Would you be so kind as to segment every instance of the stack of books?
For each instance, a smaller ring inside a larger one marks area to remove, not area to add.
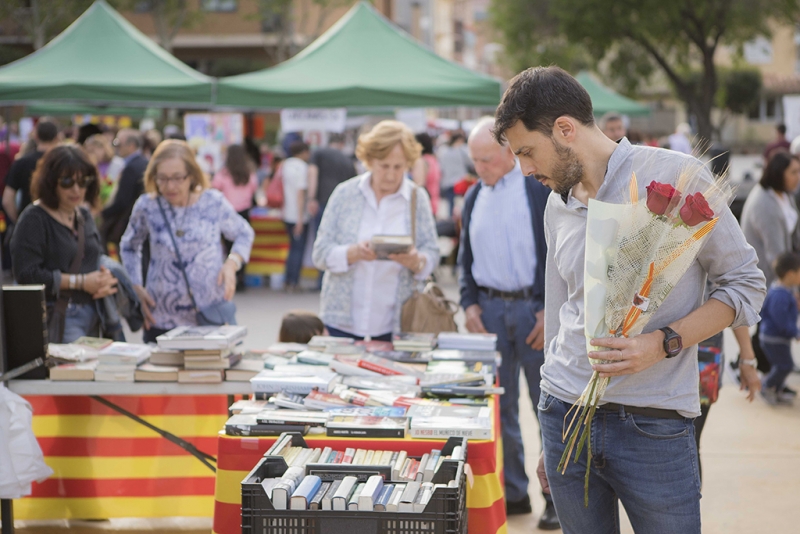
[[[383,438],[385,437],[404,438],[408,427],[408,417],[406,417],[406,408],[402,407],[382,407],[339,408],[329,411],[329,418],[325,424],[328,436],[341,437]]]
[[[393,346],[396,351],[414,352],[431,351],[436,345],[436,334],[428,333],[399,333],[393,335]]]
[[[273,370],[266,369],[261,371],[249,380],[254,393],[274,393],[283,392],[306,395],[313,390],[328,392],[336,380],[336,374],[327,367],[303,365],[276,366]]]
[[[241,359],[241,353],[232,349],[245,338],[247,331],[245,326],[184,326],[178,327],[156,338],[159,349],[169,349],[183,351],[183,369],[178,370],[178,382],[185,383],[218,383],[223,381],[225,370],[230,369]]]
[[[468,350],[473,351],[495,351],[497,338],[496,334],[484,333],[469,333],[447,332],[443,332],[438,335],[438,349]]]
[[[114,342],[99,352],[98,364],[94,372],[94,381],[134,382],[136,368],[149,358],[150,350],[146,345],[132,344],[121,342]]]
[[[59,364],[51,368],[49,375],[52,381],[93,381],[95,370],[98,364],[99,352],[113,343],[111,339],[88,337],[84,336],[69,344],[48,343],[48,356]]]
[[[423,405],[414,405],[409,408],[408,413],[410,420],[409,435],[414,438],[434,438],[463,437],[471,439],[487,440],[492,438],[492,431],[491,408],[459,405],[449,406]]]

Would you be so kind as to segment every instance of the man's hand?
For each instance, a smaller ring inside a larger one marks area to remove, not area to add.
[[[544,452],[540,456],[536,471],[543,493],[549,494],[551,493],[548,480],[546,475],[544,463]]]
[[[633,374],[644,370],[654,365],[666,357],[663,347],[664,334],[660,330],[648,334],[644,334],[630,338],[600,338],[591,340],[591,344],[596,347],[605,347],[613,350],[605,351],[598,351],[589,353],[589,357],[595,359],[608,360],[612,363],[592,365],[593,369],[598,372],[601,378]]]
[[[526,339],[526,343],[531,346],[534,350],[543,350],[544,344],[544,310],[541,310],[535,313],[536,324]]]
[[[315,199],[313,199],[308,202],[307,206],[307,210],[309,214],[313,217],[315,217],[319,212],[319,202]]]
[[[740,390],[748,392],[747,399],[751,402],[754,400],[756,393],[761,390],[762,384],[755,367],[747,364],[742,364],[742,359],[740,358],[739,366],[740,376]]]
[[[487,333],[487,332],[481,319],[482,311],[478,304],[472,304],[466,308],[465,312],[466,318],[466,327],[469,332],[474,333]]]
[[[303,234],[304,226],[303,222],[297,222],[294,227],[293,232],[294,237],[296,238],[300,238]]]

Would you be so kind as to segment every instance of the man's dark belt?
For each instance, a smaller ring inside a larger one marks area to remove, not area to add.
[[[502,291],[490,288],[479,286],[478,290],[486,294],[490,298],[500,298],[506,300],[522,300],[532,298],[534,291],[533,286],[514,291]]]
[[[608,403],[598,406],[598,409],[613,412],[619,412],[621,407],[626,413],[641,415],[651,417],[683,420],[684,416],[680,415],[677,411],[673,410],[661,409],[646,407],[640,407],[624,405],[620,405],[615,403]]]

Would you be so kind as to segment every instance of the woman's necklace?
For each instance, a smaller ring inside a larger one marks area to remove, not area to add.
[[[68,213],[57,208],[56,212],[61,223],[70,228],[73,228],[74,225],[75,211],[74,209]]]
[[[191,201],[191,193],[184,208],[184,211],[179,224],[173,205],[168,202],[168,205],[176,227],[175,234],[178,237],[182,237],[185,235],[184,226]]]

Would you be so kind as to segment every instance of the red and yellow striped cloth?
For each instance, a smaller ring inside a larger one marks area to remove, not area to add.
[[[499,432],[498,404],[496,402],[494,440],[470,441],[468,445],[468,462],[474,474],[474,485],[467,488],[468,528],[470,534],[506,534],[507,530],[503,484],[502,443]],[[241,482],[277,438],[253,438],[226,436],[221,434],[219,438],[217,479],[215,494],[213,534],[239,534],[241,522]],[[442,440],[396,439],[358,439],[306,436],[306,442],[311,447],[331,447],[336,450],[343,450],[348,447],[384,450],[404,450],[413,456],[420,456],[443,444]]]
[[[256,214],[251,214],[250,223],[256,233],[249,261],[246,267],[246,274],[265,276],[284,273],[286,260],[289,248],[289,240],[284,223],[280,218]],[[312,278],[317,276],[317,270],[306,266],[302,272],[302,276]]]
[[[117,517],[211,516],[213,512],[215,475],[211,470],[181,448],[149,429],[88,397],[74,396],[32,396],[27,398],[34,408],[33,429],[45,456],[45,461],[54,471],[54,476],[40,484],[34,483],[32,495],[14,502],[15,518],[23,520],[68,519],[99,519]],[[106,399],[153,424],[190,442],[203,452],[217,456],[217,434],[227,419],[228,396],[209,396],[111,396]]]

